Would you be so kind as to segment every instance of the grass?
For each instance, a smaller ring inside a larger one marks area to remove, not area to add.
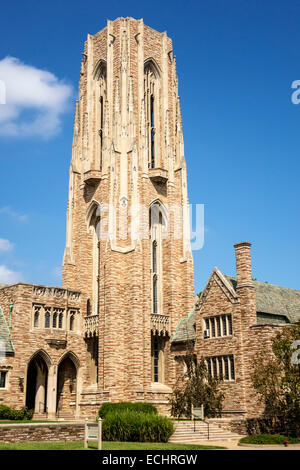
[[[212,446],[196,445],[184,444],[162,443],[117,442],[103,442],[102,449],[105,450],[179,450],[204,450],[227,449],[224,447]],[[85,450],[83,441],[74,442],[70,441],[61,441],[59,442],[29,442],[7,443],[0,443],[0,450]],[[88,450],[97,450],[97,442],[89,442]]]
[[[296,438],[288,437],[278,434],[255,434],[257,435],[253,435],[242,438],[239,442],[241,443],[250,444],[258,444],[262,445],[275,444],[279,444],[283,445],[285,440],[292,444],[300,443],[300,438]]]

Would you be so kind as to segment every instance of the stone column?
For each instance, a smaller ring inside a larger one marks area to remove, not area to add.
[[[56,416],[57,391],[57,367],[53,365],[49,368],[48,375],[48,383],[47,398],[48,418],[55,418]]]

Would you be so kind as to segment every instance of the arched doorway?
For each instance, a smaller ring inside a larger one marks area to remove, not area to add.
[[[58,417],[63,417],[74,416],[76,411],[77,380],[77,364],[75,365],[76,361],[71,354],[67,354],[60,362],[58,366],[57,377],[57,413]]]
[[[37,352],[31,359],[28,364],[27,370],[26,391],[26,401],[25,403],[28,409],[33,409],[36,414],[43,414],[47,412],[47,396],[48,374],[48,365],[44,357],[42,352]]]

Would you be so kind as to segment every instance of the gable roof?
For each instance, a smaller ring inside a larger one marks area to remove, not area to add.
[[[300,322],[300,290],[295,290],[262,282],[253,281],[256,297],[257,324],[292,323]],[[237,281],[235,277],[222,274],[216,267],[212,273],[199,301],[199,305],[204,301],[210,287],[212,279],[217,281],[225,294],[233,301],[238,298],[236,291]],[[183,342],[189,340],[195,340],[196,336],[195,326],[196,320],[195,304],[189,315],[180,319],[175,333],[172,339],[172,343]]]
[[[262,282],[253,281],[256,295],[256,306],[257,314],[266,314],[278,316],[285,317],[292,323],[300,321],[300,290],[295,290]],[[232,285],[235,291],[237,283],[236,278],[231,276],[225,276]]]
[[[14,348],[7,323],[3,314],[2,309],[0,309],[0,356],[4,355],[9,355],[14,353]]]

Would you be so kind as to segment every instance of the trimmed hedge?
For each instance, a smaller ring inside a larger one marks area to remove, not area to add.
[[[99,409],[98,416],[103,419],[107,414],[112,413],[127,411],[140,412],[148,414],[159,414],[155,406],[151,404],[140,402],[142,403],[122,402],[112,403],[108,402],[103,404]]]
[[[28,410],[27,406],[19,410],[13,409],[6,405],[0,405],[0,419],[15,420],[31,420],[34,412],[33,410]]]
[[[284,444],[284,441],[287,441],[292,444],[299,443],[300,443],[300,438],[297,438],[287,437],[280,434],[255,434],[257,435],[253,435],[242,438],[239,442],[241,443],[254,444]]]
[[[124,410],[118,412],[108,413],[103,420],[102,425],[102,437],[104,441],[115,441],[146,442],[167,442],[174,431],[174,424],[169,418],[153,413],[145,413],[137,411]]]

